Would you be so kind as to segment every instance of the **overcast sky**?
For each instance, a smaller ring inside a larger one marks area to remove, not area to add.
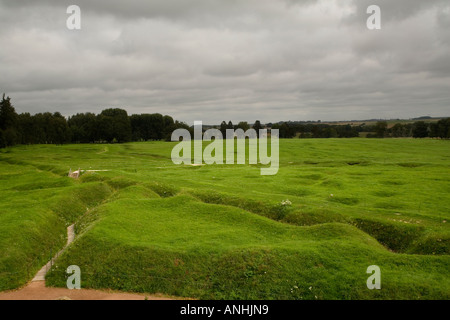
[[[312,0],[107,0],[0,0],[0,90],[10,96],[17,111],[34,113],[59,111],[66,116],[82,112],[98,112],[108,107],[123,107],[130,113],[163,113],[190,124],[195,120],[213,124],[225,120],[253,122],[257,119],[266,122],[285,120],[344,120],[378,118],[408,118],[426,115],[435,116],[450,116],[450,0],[355,0],[324,1]],[[373,3],[381,7],[382,30],[368,30],[366,8]],[[71,3],[81,7],[81,30],[68,30],[66,9]]]

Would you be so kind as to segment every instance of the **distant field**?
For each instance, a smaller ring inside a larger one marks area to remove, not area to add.
[[[260,176],[259,165],[176,166],[170,159],[173,143],[153,142],[109,145],[21,146],[0,151],[0,290],[15,288],[25,283],[65,242],[65,226],[76,222],[77,239],[60,258],[47,278],[47,285],[66,286],[65,269],[70,265],[81,266],[83,288],[104,288],[198,298],[227,299],[450,299],[450,200],[450,142],[437,140],[388,139],[293,139],[280,141],[280,170],[276,176]],[[381,269],[382,290],[368,290],[366,268],[377,264]],[[77,181],[65,177],[70,169],[111,170],[86,174]],[[280,205],[286,199],[292,202],[291,206]]]
[[[413,123],[419,121],[423,121],[427,123],[432,123],[437,122],[445,118],[418,118],[416,119],[400,119],[378,120],[367,120],[345,121],[341,121],[321,122],[322,124],[339,125],[348,125],[348,124],[352,125],[357,126],[364,124],[369,125],[374,125],[379,121],[385,121],[389,124],[388,125],[389,128],[393,126],[397,123],[405,124],[409,123]]]

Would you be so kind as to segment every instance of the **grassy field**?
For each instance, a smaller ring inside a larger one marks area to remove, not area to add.
[[[450,142],[437,140],[389,139],[294,139],[280,141],[280,170],[276,176],[260,176],[260,165],[177,166],[169,159],[174,143],[154,142],[108,145],[22,146],[0,151],[0,290],[15,288],[25,283],[65,241],[65,226],[76,222],[77,239],[60,258],[47,277],[47,285],[65,286],[67,265],[79,265],[82,271],[82,287],[87,288],[103,288],[211,299],[450,299],[450,293],[450,220]],[[381,270],[381,290],[368,290],[366,268],[377,264]],[[65,177],[70,168],[107,171],[86,173],[77,181]],[[287,199],[293,205],[281,205]]]
[[[427,123],[435,123],[445,118],[428,118],[423,119],[389,119],[385,120],[381,119],[377,120],[369,120],[363,121],[365,120],[349,121],[337,121],[325,122],[321,122],[322,124],[335,125],[347,125],[349,124],[353,126],[358,126],[363,124],[370,125],[374,125],[378,122],[380,121],[384,121],[388,124],[388,128],[392,128],[395,124],[399,123],[404,125],[405,124],[412,124],[415,122],[419,121],[423,121]]]

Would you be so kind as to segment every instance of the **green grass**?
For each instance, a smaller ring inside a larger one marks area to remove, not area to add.
[[[60,250],[66,241],[66,227],[82,213],[88,205],[95,205],[100,198],[105,197],[105,188],[98,183],[84,184],[76,184],[70,179],[26,165],[16,165],[2,162],[0,169],[0,290],[12,289],[21,286],[35,274],[56,252]]]
[[[47,285],[65,286],[65,269],[74,263],[82,268],[82,287],[107,288],[148,293],[159,292],[186,297],[223,299],[450,299],[450,281],[447,275],[450,268],[449,190],[450,149],[448,141],[401,139],[330,139],[308,140],[297,139],[280,141],[280,170],[276,176],[260,176],[260,165],[219,165],[195,167],[174,165],[169,157],[174,143],[155,142],[114,145],[21,146],[0,152],[0,249],[0,291],[23,284],[43,262],[47,253],[63,246],[66,225],[76,222],[77,239],[60,258],[47,278]],[[368,290],[366,268],[377,264],[381,269],[382,290]],[[78,182],[65,177],[68,169],[84,169],[111,170],[84,174]],[[280,205],[286,198],[292,202],[291,206]],[[11,277],[15,271],[21,276]]]

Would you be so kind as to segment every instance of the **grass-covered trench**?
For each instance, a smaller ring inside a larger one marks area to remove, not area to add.
[[[194,166],[174,165],[170,158],[174,143],[154,142],[108,145],[20,146],[0,151],[0,290],[15,288],[27,282],[50,256],[65,244],[65,226],[76,222],[77,238],[47,276],[47,285],[66,286],[66,266],[79,265],[82,272],[82,288],[104,288],[151,293],[156,292],[193,298],[236,299],[450,299],[450,261],[449,195],[450,141],[401,139],[339,139],[305,140],[280,140],[280,170],[276,176],[260,176],[260,165],[232,165]],[[381,268],[381,290],[368,290],[366,268],[375,264]],[[70,169],[103,170],[86,174],[76,181],[65,176]],[[292,205],[281,205],[287,199]]]

